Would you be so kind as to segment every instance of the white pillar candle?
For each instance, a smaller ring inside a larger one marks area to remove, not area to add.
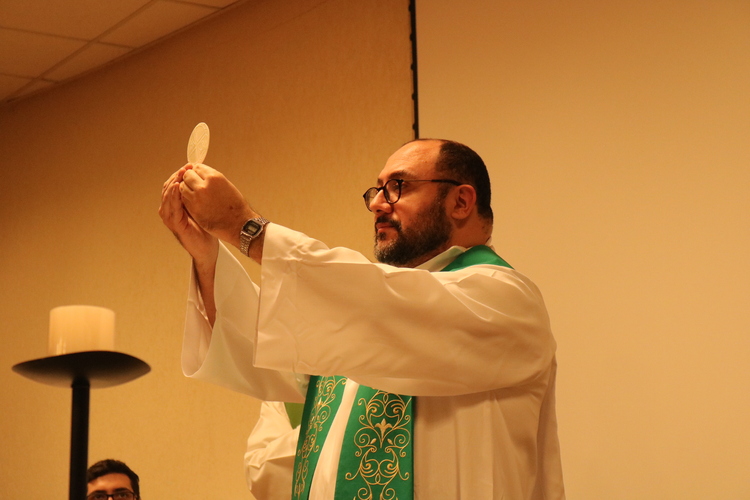
[[[115,317],[114,311],[102,307],[79,305],[55,307],[50,312],[49,342],[48,347],[49,355],[58,355],[76,352],[100,350],[114,351]]]

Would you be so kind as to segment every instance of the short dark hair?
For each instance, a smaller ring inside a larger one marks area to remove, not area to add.
[[[467,146],[458,142],[444,139],[417,139],[421,140],[436,140],[441,143],[436,166],[436,172],[444,173],[450,178],[474,187],[477,195],[476,205],[479,215],[490,222],[493,222],[493,212],[491,206],[491,189],[490,180],[486,165],[480,156],[473,150]]]
[[[105,475],[115,473],[120,473],[129,477],[136,498],[140,498],[139,479],[138,475],[123,462],[115,459],[106,459],[98,462],[89,467],[87,471],[87,484],[98,478]]]

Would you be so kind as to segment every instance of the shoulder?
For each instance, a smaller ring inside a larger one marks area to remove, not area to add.
[[[496,293],[501,292],[505,294],[510,293],[531,296],[540,301],[542,300],[541,292],[535,283],[526,275],[512,268],[490,264],[478,264],[451,272],[443,273],[432,273],[440,282],[449,287],[454,286],[478,292]]]

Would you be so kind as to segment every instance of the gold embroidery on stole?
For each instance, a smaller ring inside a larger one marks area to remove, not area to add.
[[[309,415],[307,432],[304,441],[296,454],[301,457],[295,476],[295,483],[293,487],[293,498],[299,498],[304,491],[307,477],[310,471],[308,467],[310,454],[320,452],[320,446],[317,442],[317,434],[322,431],[325,424],[331,416],[331,404],[336,398],[335,390],[337,386],[346,384],[346,378],[330,376],[332,377],[322,377],[317,380],[317,397]]]
[[[366,405],[365,414],[359,417],[360,428],[355,432],[353,441],[357,448],[354,456],[360,458],[360,465],[355,473],[346,472],[345,480],[354,480],[359,476],[366,485],[358,489],[356,500],[373,500],[373,487],[382,487],[378,499],[397,499],[396,490],[388,485],[395,479],[408,480],[411,474],[407,471],[401,471],[400,459],[407,456],[407,448],[412,438],[411,431],[408,425],[412,417],[406,410],[413,398],[381,391],[377,391],[369,400],[362,398],[358,400],[357,405]],[[387,456],[379,459],[373,455],[379,451]]]

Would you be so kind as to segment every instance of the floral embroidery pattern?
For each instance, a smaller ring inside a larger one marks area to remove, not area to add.
[[[319,378],[316,383],[316,398],[311,409],[306,432],[303,440],[297,451],[298,464],[294,475],[293,498],[297,499],[301,497],[309,483],[306,478],[312,472],[309,467],[310,454],[315,455],[319,453],[321,444],[325,437],[318,444],[318,437],[324,430],[328,430],[326,423],[332,415],[332,406],[337,396],[336,390],[347,383],[344,377],[331,376]]]
[[[356,405],[365,405],[365,414],[359,417],[360,428],[354,433],[354,443],[357,449],[354,454],[360,461],[357,472],[347,472],[345,478],[348,482],[359,478],[364,482],[364,486],[358,487],[356,500],[397,500],[398,496],[396,483],[410,480],[411,473],[402,469],[400,461],[407,458],[407,453],[412,437],[411,427],[412,419],[409,406],[413,398],[381,391],[377,391],[369,400],[360,397]]]

